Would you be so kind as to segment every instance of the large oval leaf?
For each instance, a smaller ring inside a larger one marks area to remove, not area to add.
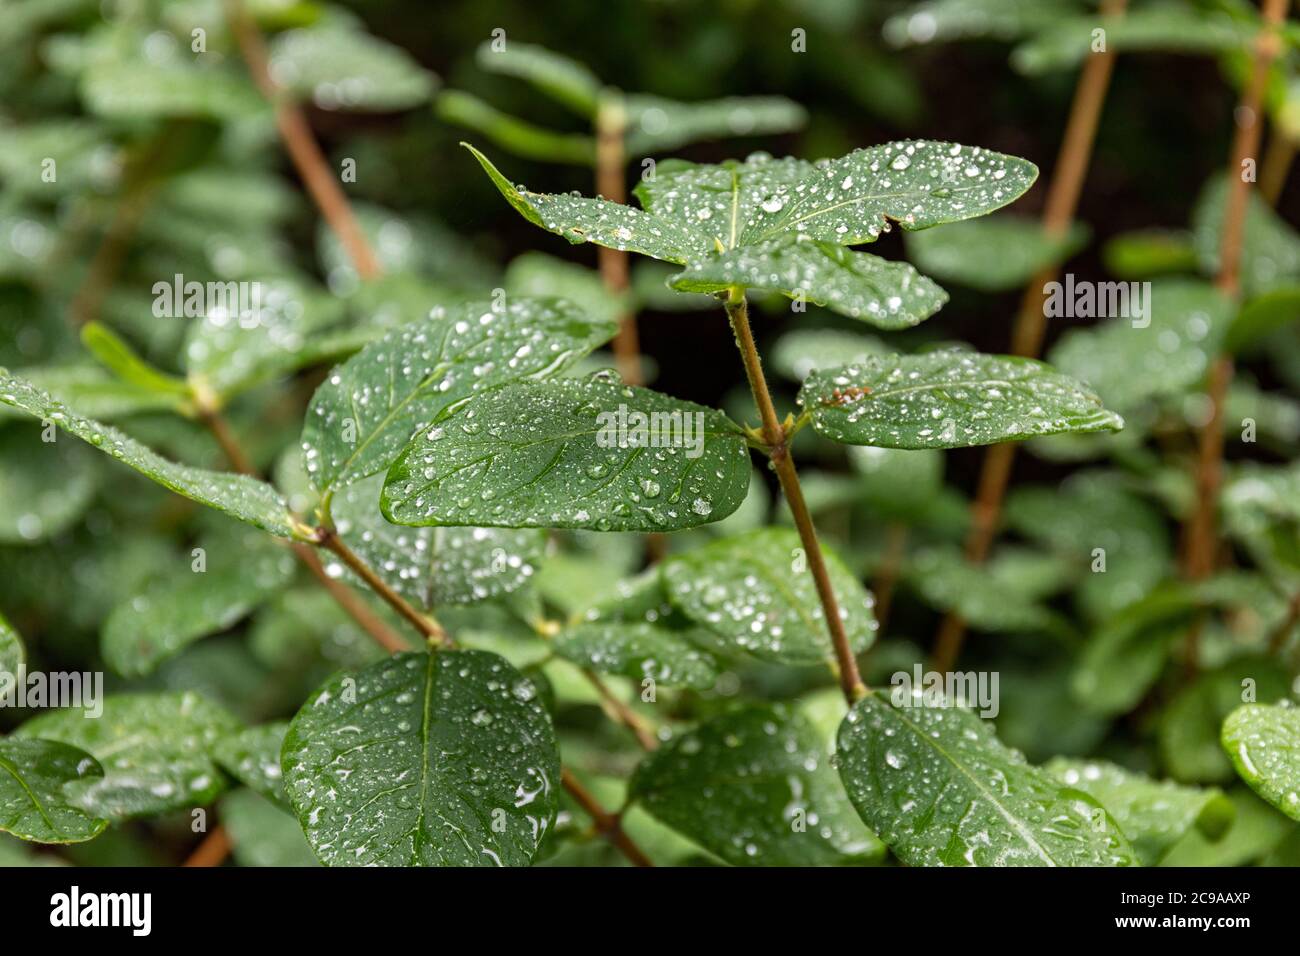
[[[210,756],[218,739],[238,728],[233,716],[193,692],[117,695],[104,699],[102,716],[90,719],[79,709],[60,710],[28,720],[16,732],[23,737],[56,740],[87,751],[103,764],[104,776],[70,783],[64,789],[71,801],[90,812],[114,820],[156,815],[173,810],[206,805],[226,787],[226,780]]]
[[[749,707],[717,717],[677,737],[644,760],[632,780],[630,795],[654,816],[728,862],[737,865],[800,866],[871,862],[881,859],[885,848],[857,817],[831,767],[825,743],[806,717],[782,705]]]
[[[403,653],[351,675],[336,675],[294,717],[285,740],[282,761],[289,798],[318,857],[328,865],[464,866],[528,865],[555,818],[560,771],[559,754],[549,718],[537,700],[537,688],[499,656],[481,651],[451,651],[435,654]]]
[[[746,652],[761,659],[790,664],[818,663],[833,656],[825,618],[799,536],[791,529],[769,528],[719,540],[663,562],[661,570],[671,601],[694,621],[715,634],[719,649],[732,652]],[[873,613],[874,599],[832,552],[824,553],[832,586],[839,603],[844,627],[855,652],[862,652],[873,642],[877,625]]]
[[[1255,792],[1294,820],[1300,820],[1300,710],[1289,703],[1275,705],[1247,704],[1237,709],[1224,721],[1221,741],[1238,773]]]
[[[563,370],[614,334],[614,324],[589,320],[573,306],[560,300],[511,299],[499,312],[487,303],[469,303],[433,310],[428,319],[407,325],[369,346],[333,372],[312,398],[303,432],[305,463],[312,481],[323,491],[385,470],[415,431],[477,392],[519,379],[543,378]]]
[[[1073,256],[1087,242],[1088,228],[1077,223],[1060,236],[1049,233],[1036,221],[1008,215],[996,215],[983,219],[966,221],[908,234],[907,252],[925,272],[941,279],[984,291],[997,292],[1021,287],[1044,268],[1053,266]]]
[[[1079,383],[1034,360],[1020,357],[981,355],[956,349],[913,355],[882,356],[837,369],[818,371],[809,377],[799,395],[799,402],[811,415],[814,429],[840,443],[910,449],[968,447],[1045,435],[1074,432],[1116,431],[1123,426],[1123,419],[1103,407],[1099,398]]]
[[[896,706],[877,692],[856,702],[841,726],[838,741],[839,771],[849,795],[862,818],[908,866],[1134,866],[1138,860],[1116,824],[1095,800],[1078,790],[1065,788],[996,739],[991,726],[963,707],[921,706],[916,697],[917,706]]]
[[[740,429],[719,412],[646,389],[625,387],[600,375],[595,379],[513,384],[482,394],[416,436],[389,470],[381,504],[385,515],[397,524],[577,528],[605,531],[670,531],[719,520],[736,511],[748,491],[750,467],[746,440]]]
[[[264,796],[287,806],[280,755],[289,722],[277,721],[255,727],[243,728],[218,740],[213,749],[214,757],[221,767],[246,786]]]
[[[248,476],[214,472],[169,461],[147,447],[113,428],[78,414],[51,396],[0,369],[0,402],[22,410],[39,419],[51,421],[60,428],[80,438],[169,489],[275,535],[291,538],[293,530],[287,505],[271,485]]]
[[[0,830],[31,842],[59,844],[77,843],[92,839],[107,827],[108,821],[90,814],[68,800],[64,787],[69,783],[76,784],[102,777],[102,767],[91,755],[75,747],[54,741],[11,738],[0,740]]]

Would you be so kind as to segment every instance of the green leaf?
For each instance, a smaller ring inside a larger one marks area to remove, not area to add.
[[[1189,832],[1160,862],[1163,867],[1231,867],[1260,862],[1271,853],[1281,849],[1288,837],[1293,838],[1298,831],[1293,821],[1276,811],[1244,786],[1237,786],[1226,794],[1236,810],[1234,819],[1227,833],[1216,841],[1211,841],[1198,831]]]
[[[1104,761],[1055,758],[1043,768],[1061,784],[1086,792],[1105,807],[1125,834],[1144,865],[1155,866],[1171,847],[1194,828],[1212,841],[1221,838],[1232,823],[1236,811],[1231,801],[1217,788],[1203,789],[1178,785],[1167,781],[1155,781],[1146,776]]]
[[[1257,30],[1256,25],[1243,22],[1223,12],[1198,9],[1181,4],[1166,3],[1147,8],[1141,8],[1110,17],[1087,14],[1074,18],[1059,20],[1012,51],[1011,62],[1018,71],[1028,75],[1039,75],[1050,71],[1075,67],[1093,52],[1095,29],[1105,30],[1106,51],[1119,53],[1158,52],[1210,54],[1247,49]]]
[[[1248,190],[1240,264],[1242,295],[1247,299],[1283,286],[1294,285],[1300,277],[1300,234],[1274,211],[1256,190]],[[1219,175],[1209,181],[1200,195],[1193,213],[1193,241],[1202,272],[1208,275],[1218,274],[1224,210],[1227,199],[1227,177]]]
[[[521,79],[529,83],[545,94],[582,116],[595,117],[603,82],[583,64],[538,45],[493,40],[481,43],[476,53],[476,62],[484,70]]]
[[[287,506],[271,485],[248,476],[215,472],[171,462],[145,446],[111,427],[79,415],[57,400],[26,382],[0,370],[0,402],[22,410],[36,418],[52,421],[60,428],[86,441],[172,491],[278,536],[291,537],[294,532]]]
[[[1121,417],[1103,408],[1100,399],[1081,384],[1035,360],[1009,356],[991,356],[956,350],[945,350],[916,355],[885,356],[837,369],[814,372],[799,393],[799,404],[811,412],[813,428],[829,439],[848,444],[910,449],[967,447],[1069,432],[1117,431],[1124,425]]]
[[[1116,824],[1095,800],[1078,790],[1061,787],[1049,774],[1028,764],[1022,755],[1001,745],[989,725],[964,708],[935,706],[897,706],[878,693],[871,693],[853,706],[840,729],[838,743],[839,773],[860,816],[908,866],[1136,866],[1137,858]]]
[[[102,701],[103,713],[98,719],[88,719],[80,709],[66,709],[44,714],[25,722],[16,733],[22,737],[55,740],[87,751],[103,765],[105,775],[65,785],[68,800],[95,815],[118,821],[206,805],[227,786],[211,755],[217,740],[238,728],[231,714],[192,692],[111,695]]]
[[[596,153],[595,141],[591,136],[558,132],[541,127],[501,111],[475,96],[461,91],[449,90],[440,94],[434,105],[439,118],[482,134],[498,146],[517,156],[534,160],[590,167],[594,165]]]
[[[67,844],[87,841],[99,835],[108,826],[108,821],[87,813],[68,799],[65,790],[67,784],[79,785],[103,777],[103,768],[91,755],[75,747],[52,740],[0,739],[0,830],[27,841],[51,844]]]
[[[1025,160],[981,148],[937,141],[913,140],[860,149],[819,167],[801,183],[779,188],[755,208],[748,209],[738,245],[748,245],[785,233],[796,232],[844,246],[872,241],[895,222],[908,231],[982,216],[1010,203],[1027,191],[1037,178],[1037,167]]]
[[[238,781],[264,797],[286,806],[288,802],[285,791],[280,757],[284,739],[289,725],[287,721],[277,721],[253,727],[240,729],[219,739],[213,748],[213,755],[218,764]]]
[[[913,520],[922,519],[928,508],[943,489],[944,456],[942,452],[927,450],[905,450],[864,446],[855,446],[848,449],[848,460],[853,471],[861,476],[859,498],[872,508],[885,514]]]
[[[499,312],[483,301],[435,308],[428,319],[405,326],[372,344],[334,370],[312,398],[302,435],[306,466],[313,483],[324,492],[385,470],[415,432],[476,394],[517,379],[544,378],[559,373],[614,334],[613,324],[587,320],[574,306],[562,301],[515,297]]]
[[[20,636],[4,617],[0,614],[0,674],[17,674],[19,669],[25,662],[25,650]]]
[[[1102,246],[1102,258],[1107,271],[1124,280],[1137,280],[1168,273],[1187,273],[1197,271],[1197,258],[1190,231],[1151,228],[1126,232],[1110,239]]]
[[[983,219],[956,223],[907,235],[907,252],[921,269],[946,281],[988,292],[1004,291],[1021,287],[1042,270],[1068,260],[1085,246],[1090,232],[1083,224],[1075,223],[1062,235],[1049,234],[1038,222],[1009,215],[996,215]]]
[[[227,630],[277,594],[291,580],[297,566],[291,552],[280,543],[237,525],[231,532],[202,539],[189,561],[184,560],[169,574],[154,581],[138,593],[126,597],[109,615],[102,630],[102,651],[106,662],[115,672],[132,678],[150,674],[163,662],[201,638]]]
[[[269,72],[278,85],[326,110],[393,111],[412,108],[428,100],[436,84],[436,78],[416,62],[404,49],[361,30],[333,25],[283,31],[276,35],[269,44]]]
[[[533,193],[508,181],[481,152],[467,143],[461,143],[474,155],[503,196],[526,220],[575,244],[588,242],[682,264],[711,250],[701,235],[693,234],[677,224],[623,204],[601,199]]]
[[[1300,318],[1300,285],[1289,285],[1274,289],[1251,299],[1243,305],[1227,331],[1223,346],[1234,354],[1257,350],[1260,345],[1266,345],[1270,335],[1297,322]]]
[[[782,335],[771,349],[768,359],[773,368],[787,378],[800,383],[817,369],[838,367],[864,361],[869,357],[887,354],[892,351],[878,337],[834,329],[796,329]]]
[[[877,862],[884,856],[884,846],[859,821],[831,767],[827,746],[806,717],[784,705],[748,706],[711,719],[680,735],[644,759],[632,779],[630,793],[649,813],[727,862],[739,866],[808,866]]]
[[[86,324],[81,331],[82,342],[97,360],[121,380],[144,390],[177,396],[178,402],[189,396],[189,389],[185,381],[158,369],[139,356],[126,341],[101,322],[93,321]]]
[[[783,97],[733,97],[697,102],[681,102],[645,94],[630,94],[622,100],[626,121],[626,153],[631,158],[675,150],[689,143],[701,140],[779,134],[799,129],[806,123],[807,113],[800,105]]]
[[[618,674],[639,682],[647,680],[670,687],[679,686],[699,690],[710,690],[715,684],[720,672],[719,663],[691,639],[691,632],[682,632],[643,621],[626,622],[586,622],[567,628],[554,638],[553,645],[557,654],[581,666],[601,673]]]
[[[1246,704],[1231,713],[1223,724],[1221,741],[1237,772],[1253,790],[1275,807],[1293,819],[1300,820],[1300,711],[1288,701],[1278,705]]]
[[[1020,633],[1057,629],[1061,626],[1055,615],[1040,604],[1020,586],[1013,586],[999,579],[986,567],[968,563],[955,548],[929,548],[918,553],[912,560],[907,571],[907,580],[931,606],[960,615],[971,626],[982,631]]]
[[[718,648],[728,653],[744,652],[760,659],[785,664],[814,664],[830,659],[833,653],[822,608],[799,536],[792,529],[768,528],[712,542],[681,555],[672,556],[659,566],[671,601],[694,622],[715,634]],[[824,549],[831,585],[837,597],[846,634],[855,653],[863,652],[873,642],[877,626],[873,613],[874,599],[833,552]]]
[[[223,796],[219,808],[219,818],[230,836],[232,856],[239,865],[250,867],[316,867],[319,862],[306,840],[301,828],[293,815],[252,790],[240,789]]]
[[[740,429],[719,412],[646,389],[626,387],[599,373],[592,379],[513,384],[481,394],[416,437],[389,469],[381,506],[388,519],[398,524],[578,528],[606,531],[670,531],[720,520],[735,511],[748,491],[750,466],[746,441]]]
[[[508,295],[565,299],[577,305],[591,319],[604,323],[615,323],[630,308],[627,293],[616,293],[608,288],[596,270],[539,252],[527,252],[512,260],[506,270],[504,286]]]
[[[1208,282],[1186,279],[1171,279],[1152,282],[1146,304],[1147,316],[1143,319],[1111,318],[1094,327],[1067,331],[1049,353],[1049,362],[1061,371],[1090,385],[1107,405],[1125,415],[1139,413],[1154,400],[1182,394],[1202,383],[1220,347],[1234,311],[1233,303]]]
[[[481,651],[454,651],[435,654],[401,653],[354,675],[333,677],[295,716],[285,740],[282,759],[289,798],[315,852],[325,865],[467,866],[478,865],[528,865],[555,819],[560,778],[559,755],[549,717],[536,699],[536,687],[499,656]]]
[[[44,440],[44,432],[24,425],[0,428],[0,459],[5,463],[0,475],[0,544],[32,544],[58,535],[77,522],[89,508],[101,483],[101,474],[95,454],[77,443]]]
[[[331,511],[341,538],[396,591],[426,610],[449,604],[468,604],[509,594],[527,584],[541,562],[546,542],[543,531],[469,527],[415,529],[389,523],[378,507],[385,476],[376,474],[340,491]]]
[[[883,26],[884,37],[891,44],[898,47],[977,39],[1012,40],[1056,23],[1062,16],[1078,12],[1081,8],[1080,0],[925,0],[888,19]]]
[[[218,120],[242,120],[269,111],[268,106],[239,63],[205,68],[180,59],[169,62],[151,62],[142,56],[92,64],[81,76],[80,97],[91,113],[114,121],[135,122],[146,119],[191,117]]]
[[[824,242],[787,236],[736,248],[691,261],[683,272],[670,280],[670,287],[682,292],[717,293],[734,286],[779,292],[795,299],[808,300],[882,329],[895,330],[914,326],[939,310],[947,300],[947,293],[907,263],[891,261]]]
[[[155,392],[120,380],[98,365],[66,365],[30,367],[19,369],[18,376],[33,386],[72,407],[82,414],[100,420],[114,420],[136,414],[160,411],[173,412],[178,410],[177,395]],[[22,417],[22,413],[0,403],[0,420]]]

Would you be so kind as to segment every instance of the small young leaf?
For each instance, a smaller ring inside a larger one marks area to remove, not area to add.
[[[213,756],[220,766],[241,783],[267,798],[288,807],[288,801],[285,791],[280,757],[283,743],[289,724],[284,720],[258,726],[240,729],[219,739],[213,747]]]
[[[514,384],[481,394],[417,435],[392,465],[383,490],[382,509],[389,520],[399,524],[579,528],[607,531],[669,531],[716,521],[734,512],[748,491],[750,466],[746,441],[740,429],[719,412],[641,388],[626,387],[603,378]]]
[[[720,671],[718,662],[691,639],[692,631],[682,632],[643,621],[627,622],[586,622],[567,628],[555,637],[553,645],[557,654],[583,667],[602,673],[617,674],[639,681],[650,680],[667,687],[679,686],[699,690],[710,690],[716,682]],[[701,638],[707,643],[707,635],[696,635]]]
[[[375,475],[348,486],[337,495],[331,512],[341,538],[396,591],[426,610],[449,604],[469,604],[508,594],[527,584],[539,565],[545,548],[545,533],[530,529],[461,527],[449,528],[411,528],[389,523],[379,510],[384,475]]]
[[[81,341],[102,365],[123,381],[150,391],[177,396],[181,398],[188,396],[189,390],[186,381],[156,368],[137,354],[126,341],[101,322],[91,321],[82,328]]]
[[[68,798],[64,786],[70,783],[77,785],[103,777],[103,769],[93,756],[78,748],[54,741],[8,738],[0,740],[0,832],[6,832],[26,841],[51,844],[71,844],[93,839],[107,827],[109,821],[87,813]]]
[[[768,528],[713,542],[665,561],[660,566],[666,588],[673,603],[699,625],[714,633],[720,650],[748,652],[759,659],[788,664],[812,664],[827,660],[833,655],[824,615],[799,536],[791,529]],[[825,557],[846,632],[855,652],[860,653],[872,644],[877,626],[873,613],[874,599],[831,551]]]
[[[849,795],[862,818],[908,866],[1135,866],[1138,860],[1117,825],[1095,800],[1078,790],[1065,788],[997,740],[990,725],[965,708],[920,705],[897,706],[877,692],[869,694],[853,706],[841,727],[838,741],[839,771]]]
[[[1104,761],[1058,758],[1050,761],[1043,769],[1061,784],[1086,792],[1107,809],[1126,836],[1144,865],[1153,866],[1186,834],[1195,828],[1210,840],[1220,839],[1235,818],[1235,807],[1218,788],[1201,789],[1156,780]]]
[[[1253,790],[1275,807],[1293,819],[1300,820],[1300,709],[1287,702],[1278,705],[1246,704],[1231,713],[1223,723],[1221,742],[1237,772]]]
[[[226,780],[210,756],[217,741],[239,727],[234,717],[196,693],[175,693],[114,695],[102,700],[103,714],[96,719],[88,719],[81,709],[64,709],[38,716],[24,723],[16,733],[22,737],[55,740],[87,751],[103,765],[105,775],[67,784],[64,791],[71,802],[93,814],[116,821],[149,816],[207,804],[226,788]]]
[[[563,301],[511,298],[499,312],[483,301],[435,309],[428,319],[407,325],[369,346],[334,371],[312,398],[303,432],[303,445],[308,474],[322,492],[385,470],[415,432],[476,393],[517,379],[544,378],[558,373],[608,339],[616,331],[613,324],[587,320],[573,305]]]
[[[528,866],[555,819],[560,775],[559,754],[549,717],[536,699],[536,687],[499,656],[482,651],[448,651],[435,654],[402,653],[351,676],[339,675],[327,682],[292,720],[281,756],[289,798],[316,854],[328,866]]]
[[[248,476],[215,472],[171,462],[135,440],[102,423],[81,416],[51,396],[0,369],[0,402],[22,410],[39,419],[52,421],[60,428],[80,438],[169,489],[275,535],[290,538],[294,533],[286,503],[269,484]]]
[[[476,96],[457,90],[447,90],[440,94],[435,103],[436,112],[441,119],[464,127],[485,136],[495,144],[517,156],[533,160],[590,167],[595,164],[596,150],[594,138],[588,135],[556,132],[502,112]]]
[[[1021,287],[1044,268],[1058,264],[1070,258],[1086,244],[1089,231],[1083,224],[1076,223],[1063,235],[1050,235],[1038,222],[1008,215],[995,215],[984,219],[966,221],[908,234],[906,246],[909,256],[926,272],[946,281],[988,292],[1004,291]]]
[[[914,326],[939,310],[949,297],[940,287],[905,262],[892,262],[870,254],[852,251],[830,242],[819,242],[789,235],[695,259],[668,284],[682,292],[716,293],[734,286],[776,292],[824,306],[882,329],[895,330]]]
[[[675,738],[643,761],[634,775],[629,792],[649,813],[734,866],[808,866],[877,862],[883,857],[884,847],[858,819],[831,767],[825,743],[808,719],[784,705],[750,706],[716,717]]]
[[[915,355],[883,356],[838,369],[818,371],[808,378],[799,394],[799,403],[812,414],[812,425],[821,434],[840,443],[910,449],[966,447],[1068,432],[1116,431],[1124,425],[1121,417],[1103,408],[1099,398],[1077,382],[1032,359],[948,350]]]
[[[522,79],[583,117],[594,117],[598,105],[600,93],[604,85],[590,69],[577,61],[538,45],[510,41],[498,45],[492,41],[484,41],[476,50],[476,63],[485,70]]]

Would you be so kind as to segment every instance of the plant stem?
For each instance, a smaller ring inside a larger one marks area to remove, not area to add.
[[[1258,186],[1262,197],[1272,206],[1276,206],[1284,188],[1297,152],[1297,143],[1282,130],[1275,127],[1261,164]]]
[[[809,569],[813,576],[836,657],[841,688],[850,706],[868,692],[861,679],[817,536],[788,447],[788,438],[775,410],[749,323],[746,298],[741,289],[732,287],[725,304],[761,420],[769,458],[776,473],[806,553]]]
[[[660,743],[654,731],[638,713],[617,697],[599,675],[587,668],[581,671],[604,701],[606,711],[617,722],[624,726],[633,733],[642,749],[648,752],[656,750]]]
[[[596,145],[596,192],[607,200],[623,204],[627,202],[626,182],[626,157],[624,141],[626,116],[620,96],[615,95],[602,97],[595,119]],[[628,385],[641,385],[643,381],[636,317],[633,312],[624,312],[619,318],[619,327],[612,346],[619,373]],[[600,246],[598,250],[599,270],[607,288],[614,295],[625,296],[630,285],[629,270],[629,256],[626,251]]]
[[[1277,31],[1286,14],[1287,0],[1264,0],[1262,14],[1263,26],[1256,40],[1253,69],[1235,115],[1236,127],[1228,172],[1228,186],[1220,241],[1219,270],[1215,280],[1215,286],[1229,298],[1240,297],[1240,266],[1250,183],[1242,174],[1243,163],[1257,154],[1261,139],[1261,112],[1272,60],[1278,55],[1280,43]],[[1200,431],[1195,482],[1198,497],[1184,533],[1184,573],[1197,581],[1213,573],[1217,549],[1216,510],[1221,479],[1224,441],[1223,414],[1228,387],[1234,373],[1231,355],[1220,355],[1211,368],[1207,388],[1211,411]],[[1196,663],[1200,628],[1194,625],[1188,632],[1186,648],[1189,662]]]
[[[564,786],[594,822],[597,832],[611,842],[630,862],[639,867],[652,867],[655,866],[626,834],[623,829],[620,815],[612,814],[605,810],[595,798],[577,779],[568,769],[564,768],[562,772],[562,782]]]
[[[292,548],[299,559],[347,614],[381,646],[391,653],[408,651],[412,648],[390,628],[371,610],[354,590],[341,581],[330,576],[312,547],[301,542],[293,542]]]
[[[1069,113],[1065,131],[1051,179],[1041,221],[1044,231],[1051,236],[1065,236],[1074,219],[1091,156],[1099,121],[1113,71],[1115,54],[1110,50],[1091,54],[1083,65]],[[965,542],[965,555],[970,562],[982,564],[991,548],[1011,474],[1017,444],[1003,443],[991,446],[984,455],[971,512],[971,524]],[[1046,331],[1046,318],[1043,306],[1045,287],[1059,275],[1059,263],[1042,268],[1030,281],[1024,290],[1012,335],[1012,354],[1033,358],[1039,356]],[[948,672],[956,663],[964,640],[965,622],[951,611],[944,617],[936,637],[932,665],[939,672]],[[1102,17],[1121,16],[1127,0],[1103,0],[1100,10]]]
[[[301,108],[278,87],[270,75],[266,45],[259,29],[240,0],[225,0],[226,17],[252,78],[273,108],[277,127],[286,149],[304,184],[333,231],[338,237],[361,279],[368,280],[379,276],[382,270],[354,215],[350,205],[316,140]]]
[[[1274,655],[1280,654],[1292,632],[1300,622],[1300,591],[1296,591],[1289,601],[1286,615],[1270,635],[1268,643],[1269,652]]]
[[[229,836],[222,826],[216,825],[205,837],[184,861],[181,866],[189,868],[203,868],[219,866],[227,857],[231,848]]]

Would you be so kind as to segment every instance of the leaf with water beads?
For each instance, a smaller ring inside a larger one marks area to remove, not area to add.
[[[25,661],[25,650],[20,636],[4,617],[0,614],[0,673],[16,674],[19,668]]]
[[[293,529],[287,505],[271,485],[248,476],[215,472],[169,461],[139,442],[108,426],[77,414],[60,402],[28,383],[0,368],[0,402],[22,410],[36,418],[50,421],[173,491],[275,535],[291,538]]]
[[[93,756],[80,749],[56,741],[7,738],[0,741],[0,832],[6,832],[26,841],[50,844],[66,844],[83,842],[94,838],[108,826],[108,820],[88,813],[70,800],[65,792],[65,785],[103,777],[103,769]]]
[[[553,643],[556,653],[568,660],[601,673],[618,674],[639,681],[650,681],[665,686],[678,686],[709,691],[715,684],[721,669],[713,656],[692,642],[689,632],[678,631],[645,621],[617,622],[596,622],[580,623],[566,629],[556,636]]]
[[[729,97],[714,100],[683,102],[646,94],[628,94],[622,104],[626,114],[626,151],[631,158],[669,151],[698,140],[726,137],[767,135],[786,132],[803,127],[808,115],[799,104],[780,96]]]
[[[403,48],[342,22],[325,23],[283,31],[275,35],[269,45],[269,72],[278,85],[325,110],[362,110],[385,112],[413,108],[428,100],[437,83],[436,76],[423,69]]]
[[[834,656],[822,607],[798,534],[789,528],[768,528],[713,542],[667,560],[659,566],[671,601],[691,619],[714,634],[720,651],[747,653],[764,660],[787,664],[816,664]],[[845,565],[831,551],[824,552],[832,587],[838,599],[843,624],[855,654],[863,651],[872,644],[877,626],[873,612],[874,600]]]
[[[720,520],[735,511],[748,491],[750,466],[746,440],[738,427],[719,412],[642,388],[628,388],[602,372],[590,379],[511,384],[480,395],[416,436],[390,468],[380,504],[391,522],[409,525],[578,528],[605,531],[670,531]]]
[[[670,287],[682,292],[717,293],[734,286],[781,293],[796,299],[809,300],[882,329],[895,330],[914,326],[939,310],[948,299],[946,292],[906,262],[893,262],[865,253],[853,251],[830,242],[816,241],[800,236],[787,236],[730,249],[688,262],[685,271],[670,279]]]
[[[385,470],[416,431],[477,392],[519,379],[538,379],[555,375],[613,336],[616,325],[591,320],[566,301],[511,297],[500,310],[483,301],[436,308],[427,319],[403,326],[334,369],[312,398],[303,431],[304,456],[309,476],[320,490],[328,490]]]
[[[1027,763],[1021,754],[999,743],[990,725],[965,708],[922,701],[921,696],[902,698],[914,706],[897,706],[877,691],[855,703],[840,728],[837,749],[840,775],[859,815],[908,866],[1137,866],[1138,859],[1116,823],[1093,798],[1079,790],[1063,787],[1044,771]]]
[[[227,781],[211,757],[218,739],[236,730],[239,723],[228,712],[195,693],[124,694],[102,699],[103,714],[91,720],[81,708],[69,708],[47,713],[27,721],[15,733],[23,737],[56,740],[85,750],[102,763],[104,775],[64,786],[70,801],[90,812],[116,821],[161,814],[169,811],[206,805],[227,787]]]
[[[689,232],[675,223],[620,203],[576,196],[533,193],[508,181],[481,152],[468,144],[463,144],[474,155],[507,201],[527,220],[576,244],[587,242],[679,263],[684,263],[710,250],[703,236]]]
[[[544,532],[533,529],[464,527],[444,528],[413,528],[389,523],[379,509],[384,475],[376,474],[340,490],[331,511],[340,536],[384,581],[409,600],[426,609],[449,604],[469,604],[514,592],[529,582],[541,562],[546,542]]]
[[[1020,288],[1044,268],[1056,265],[1071,257],[1085,245],[1090,231],[1082,223],[1075,223],[1061,235],[1050,233],[1036,221],[1010,215],[996,215],[983,219],[971,220],[908,234],[906,251],[926,273],[957,284],[989,292]]]
[[[806,866],[875,862],[884,856],[884,846],[858,819],[831,767],[825,741],[806,717],[782,704],[767,706],[749,706],[714,718],[672,740],[642,762],[631,781],[631,797],[658,819],[733,865]]]
[[[1238,773],[1255,792],[1292,819],[1300,820],[1300,710],[1288,701],[1281,704],[1246,704],[1231,713],[1223,723],[1221,742]]]
[[[280,756],[288,725],[288,721],[278,721],[254,727],[242,728],[219,739],[213,747],[214,758],[221,767],[242,784],[270,799],[287,806]]]
[[[1100,400],[1084,386],[1040,362],[1026,358],[984,355],[957,350],[947,350],[915,355],[882,356],[837,369],[816,372],[804,383],[798,402],[811,413],[813,427],[825,437],[847,444],[913,449],[966,447],[1068,432],[1116,431],[1124,425],[1121,418],[1103,407]]]
[[[435,654],[407,653],[396,655],[353,675],[341,674],[329,680],[292,720],[281,756],[289,798],[316,854],[325,865],[456,866],[528,866],[555,819],[560,775],[559,753],[550,720],[537,699],[537,688],[502,658],[483,651],[448,651]]]

